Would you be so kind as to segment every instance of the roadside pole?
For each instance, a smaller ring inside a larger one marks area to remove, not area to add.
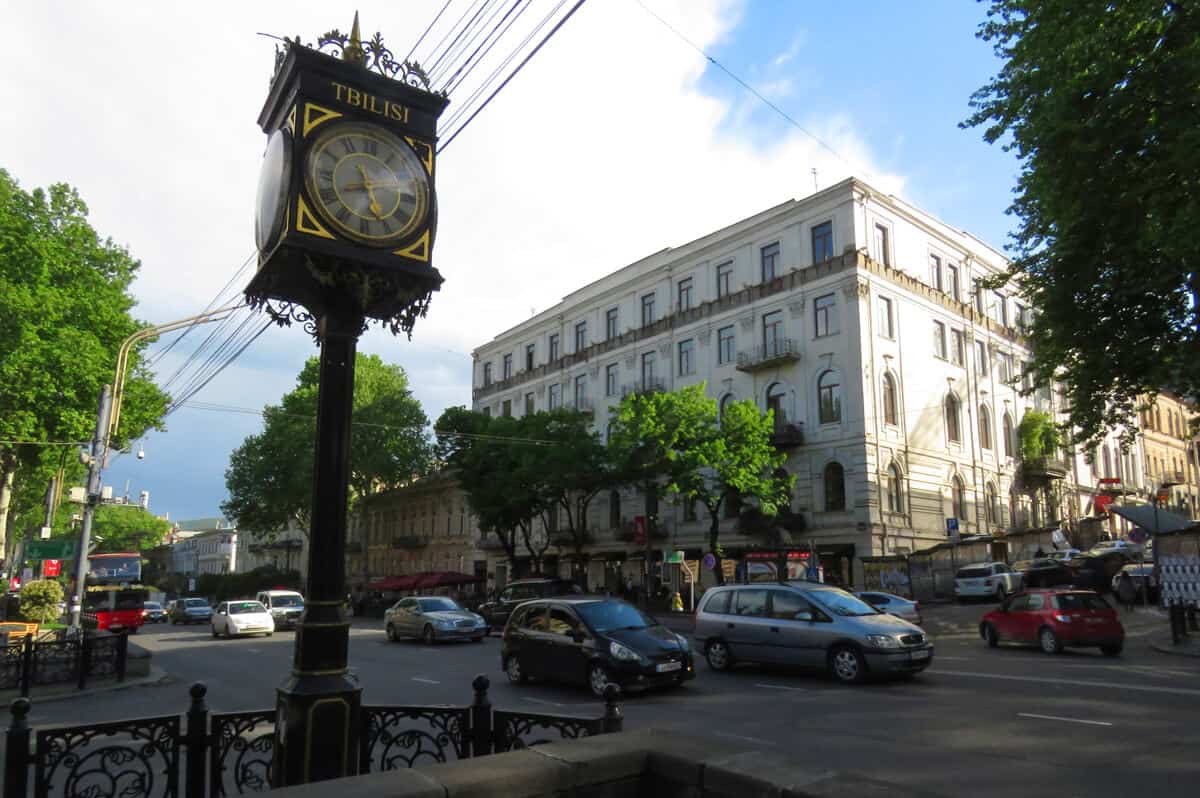
[[[79,631],[82,602],[85,595],[85,580],[88,569],[88,555],[91,531],[96,506],[99,502],[102,482],[101,474],[106,454],[105,450],[112,402],[111,387],[106,384],[101,389],[96,427],[88,460],[88,477],[86,501],[76,554],[75,585],[69,609],[70,615],[70,631]]]

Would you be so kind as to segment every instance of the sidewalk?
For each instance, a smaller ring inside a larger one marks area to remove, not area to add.
[[[97,694],[113,692],[126,689],[170,683],[172,677],[160,668],[151,665],[149,675],[129,678],[121,682],[114,680],[91,681],[85,690],[78,690],[73,683],[67,683],[33,686],[29,696],[30,701],[39,704],[75,699],[88,698]],[[0,703],[7,705],[20,696],[19,690],[1,690],[0,695]]]
[[[1156,635],[1149,641],[1152,648],[1158,652],[1180,656],[1200,658],[1200,633],[1192,632],[1178,644],[1173,644],[1170,632],[1160,635]]]

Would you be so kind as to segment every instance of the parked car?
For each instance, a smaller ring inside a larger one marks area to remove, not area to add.
[[[297,625],[304,611],[304,598],[301,593],[291,590],[268,590],[258,592],[256,598],[267,610],[274,620],[275,629],[293,628]]]
[[[172,624],[185,624],[210,622],[212,615],[212,609],[207,600],[200,598],[184,598],[176,600],[170,616]]]
[[[969,565],[959,569],[954,578],[954,596],[959,600],[970,598],[994,598],[999,601],[1009,594],[1020,590],[1022,586],[1021,575],[1004,563],[998,562],[986,562]]]
[[[222,635],[229,637],[252,634],[262,634],[269,637],[275,632],[275,620],[272,615],[262,603],[256,600],[236,600],[219,603],[211,616],[211,631],[214,638]]]
[[[146,601],[143,604],[143,616],[145,623],[165,623],[167,620],[167,612],[158,602]]]
[[[932,662],[933,646],[923,631],[912,623],[880,611],[845,590],[829,585],[805,582],[720,586],[708,590],[696,615],[694,639],[713,671],[726,671],[737,662],[773,663],[825,669],[842,683],[859,683],[869,674],[913,674],[925,669]]]
[[[897,616],[913,624],[920,626],[923,621],[919,609],[919,602],[892,594],[875,591],[869,592],[856,592],[855,595],[880,611]]]
[[[1100,595],[1093,591],[1079,590],[1048,589],[1027,591],[1010,597],[1001,607],[986,614],[980,624],[980,634],[990,647],[995,647],[1001,642],[1036,644],[1046,653],[1060,653],[1064,647],[1099,647],[1106,656],[1118,656],[1123,649],[1124,631],[1116,612]]]
[[[1114,594],[1118,594],[1118,586],[1122,573],[1129,573],[1135,592],[1135,600],[1139,602],[1145,601],[1157,602],[1159,590],[1158,578],[1155,573],[1154,564],[1150,562],[1143,563],[1132,563],[1125,565],[1111,579],[1111,588]],[[1144,596],[1143,591],[1148,589],[1148,595]]]
[[[581,595],[584,591],[575,583],[568,580],[553,578],[539,578],[517,580],[509,583],[493,598],[479,605],[478,613],[483,616],[491,629],[499,630],[503,629],[513,609],[520,604],[531,599],[560,596]]]
[[[1045,558],[1063,562],[1068,562],[1081,553],[1080,549],[1074,548],[1067,548],[1069,549],[1053,551],[1047,554]]]
[[[673,632],[630,604],[617,598],[566,596],[528,601],[514,611],[503,631],[501,646],[501,666],[513,684],[523,683],[530,677],[558,680],[587,685],[595,695],[602,697],[608,684],[616,684],[624,690],[638,690],[661,686],[679,685],[695,676],[693,659],[687,638]]]
[[[1066,564],[1058,560],[1047,558],[1034,559],[1016,562],[1012,564],[1012,570],[1021,574],[1021,583],[1024,588],[1043,587],[1050,587],[1062,585],[1070,585],[1074,583],[1075,574]]]
[[[403,637],[420,638],[427,644],[451,640],[469,640],[479,643],[489,631],[484,617],[465,609],[450,598],[437,596],[403,598],[385,611],[385,629],[389,640],[396,641]]]
[[[1088,550],[1069,562],[1069,566],[1074,573],[1073,586],[1090,589],[1100,593],[1108,592],[1111,588],[1112,578],[1126,565],[1130,562],[1128,552],[1121,550],[1112,549],[1105,551]]]
[[[1142,548],[1141,545],[1122,539],[1114,539],[1110,540],[1101,540],[1094,544],[1088,551],[1101,554],[1113,551],[1119,551],[1124,553],[1131,559],[1136,559]]]

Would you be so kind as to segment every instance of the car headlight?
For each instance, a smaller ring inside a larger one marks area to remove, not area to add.
[[[614,641],[610,643],[610,654],[617,660],[633,662],[640,660],[640,656],[635,651],[620,643]]]
[[[900,648],[900,643],[896,638],[886,635],[868,635],[867,638],[868,643],[878,648]]]
[[[455,627],[455,622],[451,620],[446,620],[436,620],[435,624],[438,628],[445,629],[451,629]]]
[[[677,633],[676,632],[675,636],[681,648],[686,651],[690,649],[690,645],[688,639],[684,636]]]
[[[482,616],[477,614],[473,614],[473,619],[477,626],[486,625],[486,621]]]

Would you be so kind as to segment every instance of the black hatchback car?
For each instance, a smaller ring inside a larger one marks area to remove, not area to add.
[[[558,680],[586,685],[600,697],[611,682],[626,690],[678,685],[695,677],[692,655],[686,638],[671,631],[633,606],[621,600],[601,597],[568,596],[559,598],[528,601],[513,612],[504,630],[501,646],[501,665],[512,683],[524,683],[529,677]]]
[[[569,580],[554,578],[519,579],[509,583],[493,597],[479,606],[476,612],[484,618],[491,630],[502,630],[514,608],[527,600],[560,596],[580,595],[584,592],[578,585]]]

